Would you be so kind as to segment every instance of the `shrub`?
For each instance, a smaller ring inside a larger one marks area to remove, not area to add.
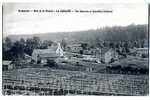
[[[141,57],[144,58],[148,58],[148,55],[144,54],[142,54]]]
[[[57,67],[57,62],[56,64],[55,60],[47,60],[47,66],[52,67]]]

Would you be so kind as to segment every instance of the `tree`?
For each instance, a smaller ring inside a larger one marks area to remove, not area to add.
[[[116,45],[112,42],[110,42],[109,45],[110,48],[114,48],[115,46]]]
[[[128,53],[130,52],[128,42],[125,42],[124,44],[125,52]]]
[[[39,37],[34,37],[32,38],[28,38],[26,41],[25,51],[27,54],[32,55],[33,50],[36,49],[40,48],[41,42]]]
[[[97,48],[98,47],[102,48],[103,46],[102,47],[102,42],[99,37],[96,37],[95,43],[96,42],[95,44]]]
[[[39,47],[42,49],[47,49],[49,45],[50,46],[54,43],[50,40],[45,40],[41,43],[43,44]]]
[[[26,41],[25,51],[28,55],[32,55],[33,49],[34,49],[32,39],[28,38]]]
[[[83,50],[78,51],[81,53],[79,54],[83,54]]]
[[[81,43],[81,46],[83,50],[87,50],[88,46],[88,44],[86,43]]]
[[[120,44],[118,43],[116,43],[115,48],[118,49],[120,48]]]
[[[64,38],[61,42],[61,45],[64,50],[66,49],[67,44],[65,39]]]
[[[20,42],[20,45],[21,43],[24,47],[26,44],[26,43],[24,39],[22,37],[19,42]]]
[[[25,53],[24,51],[25,51],[26,42],[22,37],[19,42],[22,48],[22,52]]]
[[[38,37],[33,37],[32,41],[33,43],[34,48],[39,48],[41,43],[40,38]]]
[[[55,60],[52,60],[48,59],[47,62],[47,66],[55,68],[57,67],[57,62],[56,64]]]
[[[8,50],[12,47],[13,44],[10,38],[8,37],[7,36],[4,42],[4,46],[3,44],[5,50],[7,51]]]
[[[9,52],[12,54],[9,56],[12,56],[11,60],[12,58],[12,60],[23,59],[24,57],[24,46],[18,41],[16,41],[12,47]]]
[[[11,60],[12,58],[12,56],[10,51],[13,45],[13,44],[10,38],[6,37],[4,40],[2,49],[3,49],[2,53],[3,51],[3,60]]]

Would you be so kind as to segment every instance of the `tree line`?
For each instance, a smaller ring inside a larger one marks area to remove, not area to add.
[[[35,37],[26,39],[26,40],[22,38],[18,41],[12,42],[12,40],[10,38],[6,37],[3,41],[3,59],[6,60],[14,60],[23,59],[26,53],[27,54],[31,56],[34,49],[45,49],[49,47],[47,46],[51,46],[53,42],[51,40],[47,40],[41,41],[39,37]]]
[[[72,39],[72,38],[76,41],[80,41],[83,50],[87,50],[91,48],[103,48],[105,47],[114,48],[118,50],[118,53],[123,53],[121,52],[129,53],[129,48],[133,48],[135,47],[140,48],[144,47],[144,40],[146,40],[148,36],[147,29],[146,25],[131,25],[123,27],[119,26],[110,27],[106,27],[99,29],[95,30],[91,30],[80,32],[81,34],[70,33],[70,38],[68,39]],[[42,40],[42,39],[38,37],[28,38],[25,40],[24,38],[20,38],[22,39],[16,41],[12,41],[10,37],[5,37],[7,38],[3,39],[3,59],[6,60],[14,60],[22,58],[24,58],[24,54],[27,54],[31,56],[34,49],[45,49],[52,45],[54,42],[50,40]],[[66,49],[67,45],[71,43],[64,39],[61,40],[61,45],[64,50]]]

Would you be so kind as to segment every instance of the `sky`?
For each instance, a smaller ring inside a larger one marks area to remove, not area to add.
[[[4,3],[3,6],[3,35],[6,36],[14,34],[20,34],[18,35],[25,34],[47,33],[56,32],[61,32],[80,31],[84,30],[97,29],[102,27],[111,26],[126,26],[132,24],[147,24],[148,22],[148,5],[146,4],[126,4],[120,4],[90,3],[52,3],[48,4],[42,3]],[[94,10],[108,10],[113,12],[111,13],[103,13],[105,12],[99,13],[82,13],[72,12],[68,13],[56,12],[27,12],[18,12],[18,10],[35,10],[52,10],[71,9],[72,11],[77,10],[89,10],[87,11]]]

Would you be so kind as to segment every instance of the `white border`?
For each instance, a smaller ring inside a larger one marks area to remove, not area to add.
[[[7,100],[11,100],[9,99],[13,100],[12,99],[18,100],[22,99],[21,100],[33,99],[32,100],[34,99],[39,100],[43,99],[60,100],[64,99],[64,100],[68,99],[66,100],[75,100],[79,99],[92,100],[90,99],[96,100],[94,99],[101,100],[150,100],[150,96],[135,96],[137,97],[133,96],[2,96],[1,91],[3,90],[1,89],[2,83],[2,70],[1,72],[2,66],[2,20],[0,20],[0,27],[1,25],[0,30],[1,34],[0,35],[0,63],[1,67],[0,72],[0,96],[1,94],[0,100],[6,99]],[[0,3],[0,19],[2,19],[2,3],[5,2],[50,2],[48,3],[53,2],[65,2],[82,3],[142,3],[146,4],[150,3],[149,0],[1,0]]]

